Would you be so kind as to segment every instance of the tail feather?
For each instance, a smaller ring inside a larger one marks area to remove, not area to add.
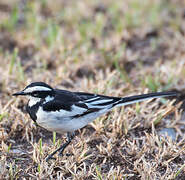
[[[178,94],[178,93],[174,91],[171,91],[167,92],[160,92],[145,94],[133,96],[127,97],[122,98],[113,105],[114,106],[121,106],[131,104],[138,102],[140,102],[148,99],[155,98],[168,97],[173,96],[177,96]]]

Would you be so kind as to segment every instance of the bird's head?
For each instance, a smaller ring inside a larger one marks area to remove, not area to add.
[[[34,82],[27,86],[21,91],[13,94],[13,96],[26,96],[30,101],[29,100],[29,105],[31,106],[35,104],[43,99],[47,99],[50,100],[54,98],[54,93],[55,95],[54,89],[50,86],[43,82]]]

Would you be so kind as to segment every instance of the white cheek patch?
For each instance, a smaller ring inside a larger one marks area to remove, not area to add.
[[[30,93],[36,91],[51,91],[52,89],[42,86],[36,86],[34,87],[29,87],[24,90],[25,93]]]
[[[42,99],[35,97],[30,96],[28,97],[29,99],[28,106],[31,107],[40,101]]]
[[[28,96],[29,101],[28,104],[29,108],[30,107],[36,104],[41,101],[41,98],[36,97]],[[55,97],[47,96],[45,99],[45,100],[44,104],[48,102],[53,100],[54,98]]]

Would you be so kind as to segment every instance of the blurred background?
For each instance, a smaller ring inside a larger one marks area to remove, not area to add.
[[[22,89],[32,81],[43,81],[55,87],[76,91],[85,91],[107,95],[122,96],[175,89],[184,92],[185,85],[185,2],[181,0],[109,0],[95,1],[83,0],[57,0],[53,1],[45,0],[0,0],[0,98],[0,124],[1,154],[0,174],[5,178],[28,177],[45,178],[104,179],[110,179],[114,177],[118,179],[129,178],[127,179],[154,178],[162,179],[175,178],[180,179],[185,177],[184,169],[185,155],[184,145],[185,119],[183,112],[184,105],[181,104],[181,110],[177,110],[172,106],[173,102],[163,99],[148,103],[137,104],[130,107],[116,110],[106,116],[99,119],[86,128],[82,129],[78,136],[69,149],[73,156],[60,158],[60,160],[52,163],[52,168],[44,161],[45,156],[54,149],[53,144],[56,148],[61,136],[55,137],[50,133],[34,125],[25,113],[26,99],[15,99],[11,97],[12,93]],[[167,133],[172,139],[165,138],[165,143],[160,145],[159,135]],[[56,138],[56,144],[51,140]],[[79,149],[75,153],[73,148]],[[25,170],[22,165],[25,164]]]

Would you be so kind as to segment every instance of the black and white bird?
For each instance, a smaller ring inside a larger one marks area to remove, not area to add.
[[[17,96],[22,95],[28,97],[27,111],[32,119],[39,125],[44,128],[50,131],[54,131],[61,134],[63,133],[67,133],[67,142],[61,146],[55,151],[46,158],[47,161],[52,158],[58,151],[60,155],[69,144],[73,138],[75,130],[82,128],[95,119],[111,110],[115,107],[118,107],[142,101],[148,99],[153,98],[157,98],[171,96],[175,96],[178,94],[175,92],[159,92],[139,95],[127,97],[113,97],[95,94],[86,93],[82,92],[72,92],[53,88],[47,84],[43,82],[34,82],[29,85],[23,90],[12,95]]]

